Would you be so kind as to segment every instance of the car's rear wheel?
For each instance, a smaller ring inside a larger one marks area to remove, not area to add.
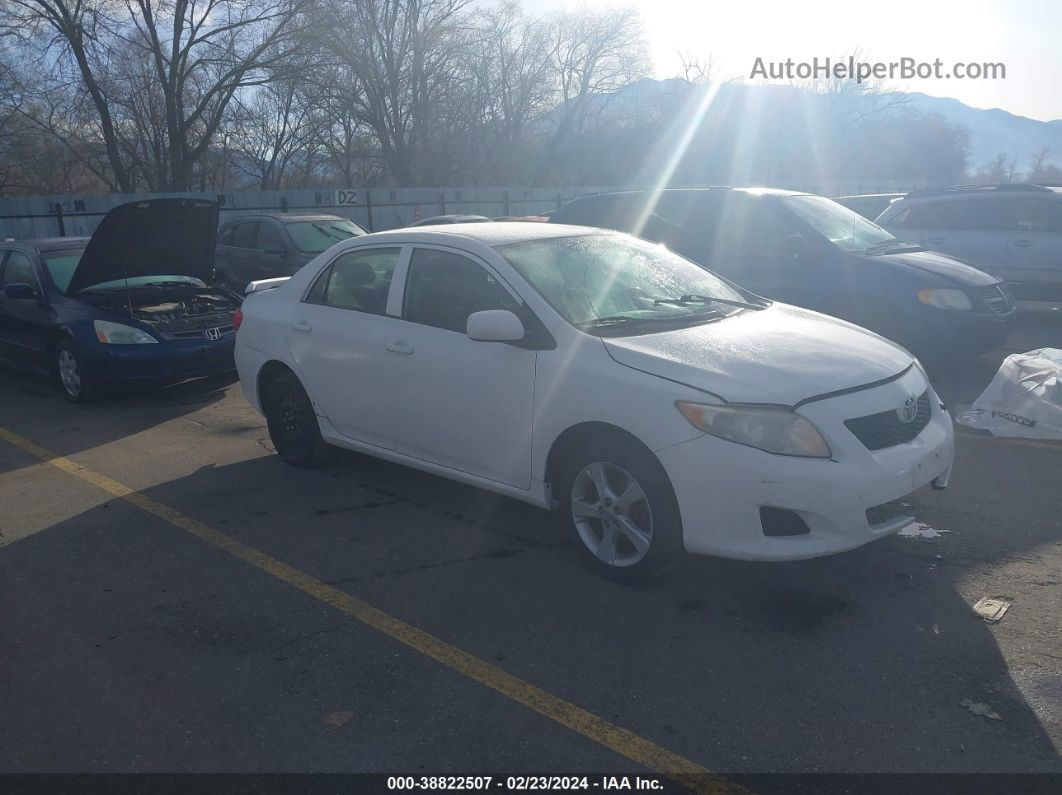
[[[276,451],[284,462],[295,466],[310,467],[323,463],[328,455],[328,447],[321,435],[318,420],[312,403],[298,379],[292,373],[283,373],[275,378],[267,387],[263,403],[270,437]]]
[[[54,348],[53,361],[53,368],[58,382],[68,400],[75,403],[86,403],[94,399],[96,392],[95,384],[85,361],[84,356],[72,340],[67,339],[59,342]]]
[[[595,570],[610,578],[629,581],[643,579],[672,561],[681,548],[681,520],[673,490],[663,468],[650,454],[619,443],[592,444],[572,456],[562,475],[561,509],[582,557]]]

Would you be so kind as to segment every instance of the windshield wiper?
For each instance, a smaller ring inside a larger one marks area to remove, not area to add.
[[[687,294],[677,298],[660,298],[654,300],[654,304],[665,304],[686,305],[692,303],[716,303],[743,308],[759,310],[767,308],[770,302],[758,303],[754,303],[723,298],[705,295]]]
[[[717,319],[723,315],[719,312],[714,310],[710,312],[682,315],[646,316],[633,317],[626,315],[614,315],[599,317],[575,324],[581,328],[615,325],[635,325],[669,323],[696,322],[711,319]]]
[[[311,225],[327,236],[333,238],[334,240],[341,241],[348,239],[348,238],[340,236],[329,230],[337,228],[333,226],[329,227],[316,223],[312,223]]]
[[[894,248],[915,249],[924,249],[921,245],[908,242],[896,239],[896,240],[887,241],[868,247],[863,253],[871,255],[884,252]]]

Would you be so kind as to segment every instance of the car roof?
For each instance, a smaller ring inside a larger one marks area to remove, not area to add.
[[[72,236],[68,237],[34,238],[28,239],[11,239],[3,241],[7,245],[15,244],[27,246],[34,248],[40,251],[46,251],[66,249],[86,245],[90,238],[87,236]]]
[[[350,219],[335,214],[319,213],[307,214],[275,212],[276,213],[262,213],[243,215],[225,221],[224,225],[241,221],[256,220],[267,218],[287,223],[330,220],[345,220],[349,221]]]
[[[727,192],[737,192],[755,195],[778,196],[813,195],[806,192],[775,188],[757,187],[708,186],[710,187],[683,188],[643,189],[607,192],[587,195],[574,200],[589,199],[601,197],[622,197],[627,196],[634,197],[649,194],[682,195],[701,194],[709,194]]]
[[[568,237],[591,234],[617,234],[608,230],[579,226],[533,223],[512,221],[508,222],[446,224],[436,226],[408,227],[380,232],[357,238],[358,242],[386,242],[391,241],[409,243],[457,243],[471,241],[490,247],[523,241]]]
[[[929,188],[910,191],[901,201],[906,203],[917,202],[927,202],[957,198],[963,198],[985,196],[1017,198],[1040,197],[1057,198],[1059,193],[1055,187],[1028,183],[1001,183],[1003,184],[961,185],[938,188]]]
[[[429,226],[436,222],[440,224],[453,224],[467,222],[483,222],[491,220],[485,216],[473,214],[447,214],[445,215],[433,216],[415,221],[408,226]]]

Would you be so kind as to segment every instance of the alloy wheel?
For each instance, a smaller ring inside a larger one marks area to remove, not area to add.
[[[646,492],[636,478],[623,468],[607,462],[594,462],[582,469],[575,478],[571,492],[571,514],[580,539],[597,558],[607,565],[619,567],[633,566],[643,559],[649,551],[653,534],[653,515]]]
[[[71,351],[64,349],[59,352],[58,359],[58,371],[63,388],[70,397],[76,398],[80,395],[82,384],[77,359]]]

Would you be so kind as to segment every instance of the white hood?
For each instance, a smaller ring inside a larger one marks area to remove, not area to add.
[[[628,337],[604,338],[604,343],[612,358],[626,366],[713,393],[728,402],[794,405],[808,398],[873,383],[899,375],[914,361],[907,351],[879,336],[847,322],[791,306],[776,303],[768,309],[745,311],[725,319],[690,328]]]

